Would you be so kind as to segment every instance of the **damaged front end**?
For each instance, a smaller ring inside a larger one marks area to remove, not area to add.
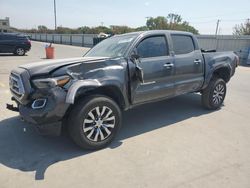
[[[7,109],[14,111],[19,111],[21,118],[25,121],[31,124],[35,125],[40,134],[47,135],[59,135],[61,132],[62,124],[62,120],[70,104],[65,103],[67,94],[67,92],[63,86],[69,84],[70,80],[69,76],[63,76],[55,78],[37,79],[30,82],[30,78],[28,72],[24,69],[19,68],[12,71],[10,77],[10,89],[13,96],[12,100],[16,102],[17,106],[7,104]]]
[[[126,93],[126,85],[123,84],[126,76],[126,62],[119,58],[118,59],[98,58],[85,58],[81,58],[80,61],[75,60],[73,61],[67,60],[67,64],[62,61],[56,60],[56,62],[44,63],[22,65],[22,67],[16,68],[11,72],[9,84],[12,95],[12,99],[17,103],[16,107],[7,103],[7,109],[15,111],[19,111],[21,117],[25,121],[35,125],[41,134],[50,135],[59,135],[61,131],[63,120],[67,118],[69,107],[74,105],[77,98],[81,95],[89,94],[92,90],[106,86],[106,88],[111,88],[116,87],[118,92]],[[124,98],[128,98],[121,96],[121,102]],[[125,104],[129,104],[126,100]]]

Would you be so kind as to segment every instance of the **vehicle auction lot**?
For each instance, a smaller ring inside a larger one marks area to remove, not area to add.
[[[32,42],[32,50],[22,57],[0,54],[0,187],[98,187],[195,187],[228,188],[232,187],[243,188],[250,188],[250,67],[239,67],[228,85],[227,95],[224,106],[219,111],[208,111],[202,108],[199,94],[191,94],[160,102],[141,106],[124,113],[123,126],[114,142],[108,148],[94,152],[84,151],[75,146],[67,136],[55,137],[42,137],[28,124],[20,121],[18,114],[5,109],[5,104],[10,101],[11,96],[8,87],[8,77],[11,69],[19,65],[36,61],[45,61],[44,43]],[[77,57],[89,50],[85,48],[61,45],[56,45],[56,58]]]

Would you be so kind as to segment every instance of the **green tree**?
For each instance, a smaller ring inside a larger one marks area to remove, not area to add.
[[[164,30],[162,29],[167,29],[168,27],[167,19],[166,18],[162,16],[159,16],[155,18],[151,17],[147,20],[146,24],[147,26],[150,30],[160,29]]]
[[[98,34],[102,32],[104,33],[111,34],[120,34],[137,31],[156,30],[156,29],[165,30],[175,30],[186,31],[191,32],[195,34],[198,34],[198,30],[197,30],[187,22],[183,20],[181,16],[180,15],[171,13],[172,14],[169,14],[165,17],[161,16],[155,17],[156,18],[151,17],[147,20],[146,25],[141,27],[133,28],[127,26],[111,25],[110,27],[102,26],[92,27],[84,26],[77,28],[70,28],[61,26],[57,27],[57,30],[55,31],[53,29],[49,29],[45,26],[43,25],[39,25],[37,29],[25,30],[18,30],[28,33],[32,33],[36,32],[43,33],[49,33],[68,34]]]
[[[146,31],[150,29],[146,26],[140,26],[142,27],[138,27],[134,30],[137,31]]]
[[[198,34],[198,30],[197,30],[192,26],[190,26],[188,22],[184,21],[180,15],[171,13],[170,15],[169,13],[167,17],[159,16],[155,18],[152,17],[148,19],[146,23],[147,27],[151,30],[159,29],[160,30],[178,30],[191,32],[195,34]]]
[[[135,31],[136,30],[127,26],[122,26],[112,25],[111,27],[110,25],[111,31],[112,33],[110,34],[121,34]]]
[[[233,33],[235,35],[250,35],[250,19],[249,19],[244,23],[240,23],[242,24],[237,25],[232,29],[234,30]]]
[[[72,34],[73,29],[61,26],[60,26],[58,27],[57,28],[56,33],[61,34]]]
[[[43,25],[40,25],[36,28],[38,28],[38,32],[45,33],[47,32],[48,28],[47,27]]]
[[[86,26],[81,26],[83,27],[79,27],[77,30],[80,32],[78,33],[85,34],[89,34],[91,29],[90,27]]]
[[[179,27],[177,26],[182,24],[182,19],[180,15],[171,13],[169,14],[168,15],[166,19],[167,23],[169,23],[168,25],[168,29],[176,29],[176,27]]]

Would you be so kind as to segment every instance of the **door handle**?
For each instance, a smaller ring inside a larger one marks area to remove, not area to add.
[[[202,62],[202,60],[198,59],[197,59],[194,61],[195,65],[200,65]]]
[[[175,65],[172,63],[165,63],[164,66],[166,69],[170,69]]]

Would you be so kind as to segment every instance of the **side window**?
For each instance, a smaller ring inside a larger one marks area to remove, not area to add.
[[[193,40],[191,36],[185,35],[171,35],[172,38],[174,51],[176,55],[181,54],[186,54],[191,52],[195,50],[195,48]]]
[[[5,35],[4,38],[6,40],[16,40],[17,37],[14,35]]]
[[[23,36],[17,36],[16,39],[19,40],[26,40],[27,38]]]
[[[8,35],[4,35],[3,38],[5,40],[11,40],[12,38],[12,36]]]
[[[150,37],[145,39],[141,42],[140,43],[137,47],[137,51],[138,55],[140,55],[141,58],[158,57],[159,56],[167,56],[168,54],[168,46],[166,40],[164,36],[157,36],[155,37]]]

